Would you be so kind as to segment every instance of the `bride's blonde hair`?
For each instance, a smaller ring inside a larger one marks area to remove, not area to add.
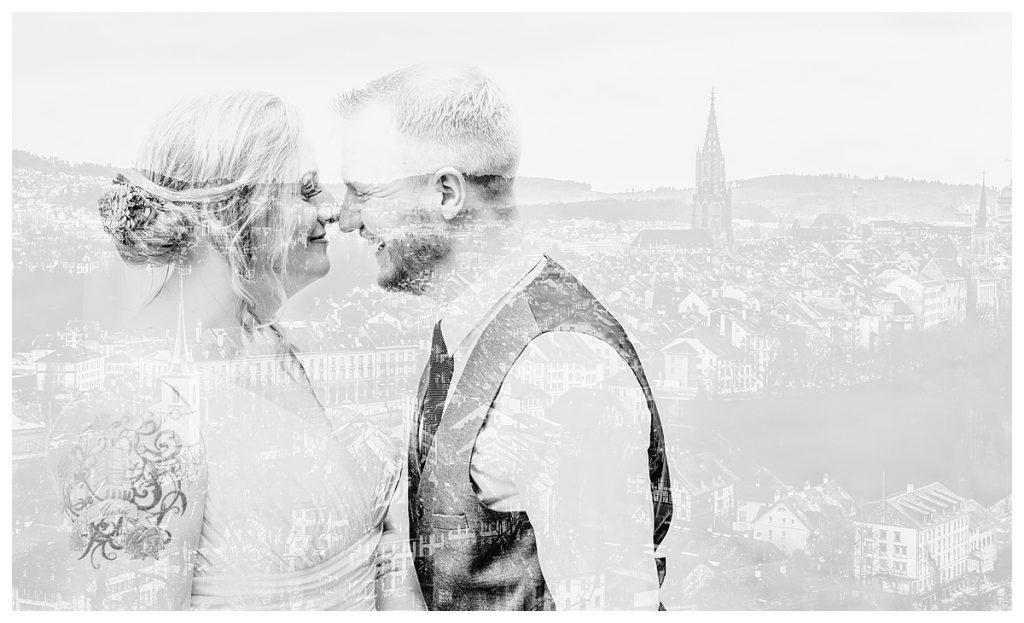
[[[182,102],[158,120],[143,143],[135,167],[119,178],[100,206],[109,224],[113,212],[115,222],[107,227],[126,263],[185,267],[198,243],[208,243],[225,257],[230,267],[232,287],[238,298],[237,319],[247,335],[267,327],[280,334],[272,318],[286,297],[281,276],[285,268],[295,215],[280,208],[285,193],[296,193],[300,175],[297,159],[301,127],[297,114],[275,95],[259,92],[237,92],[223,95],[209,95]],[[261,307],[271,311],[268,318],[263,318],[257,301],[263,296],[274,299]],[[118,206],[111,210],[111,195]]]

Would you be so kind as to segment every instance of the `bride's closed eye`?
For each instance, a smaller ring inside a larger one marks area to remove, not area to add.
[[[300,181],[300,195],[304,201],[309,201],[318,195],[323,191],[323,186],[321,185],[317,171],[309,171],[303,175]]]

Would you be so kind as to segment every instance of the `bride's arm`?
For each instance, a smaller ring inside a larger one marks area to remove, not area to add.
[[[90,421],[82,423],[80,413],[77,426],[54,435],[51,448],[51,465],[58,484],[69,547],[72,586],[76,593],[75,606],[91,609],[184,609],[189,608],[193,573],[201,530],[206,484],[206,464],[195,420],[188,412],[159,409],[136,415],[98,415],[94,410],[86,415]]]
[[[397,491],[391,501],[384,521],[382,538],[377,551],[378,566],[376,583],[377,605],[378,610],[425,610],[420,586],[413,565],[413,555],[410,544],[405,471],[403,468]]]

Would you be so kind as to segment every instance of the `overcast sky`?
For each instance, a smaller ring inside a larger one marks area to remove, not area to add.
[[[986,168],[990,185],[1009,182],[1011,143],[1009,15],[902,14],[630,14],[565,15],[551,14],[353,14],[14,15],[13,147],[72,160],[128,165],[154,116],[184,95],[211,90],[254,88],[277,92],[302,108],[319,144],[325,178],[337,177],[335,128],[330,109],[331,94],[415,62],[454,61],[479,65],[503,86],[517,106],[525,138],[520,174],[588,182],[603,191],[693,185],[695,148],[703,141],[710,88],[715,87],[722,143],[730,179],[785,173],[848,173],[864,176],[886,175],[975,183]]]

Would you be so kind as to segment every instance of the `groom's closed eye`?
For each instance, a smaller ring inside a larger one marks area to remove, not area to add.
[[[346,182],[347,193],[347,197],[353,201],[361,203],[366,201],[370,196],[370,192],[359,187],[355,184],[350,182]]]

